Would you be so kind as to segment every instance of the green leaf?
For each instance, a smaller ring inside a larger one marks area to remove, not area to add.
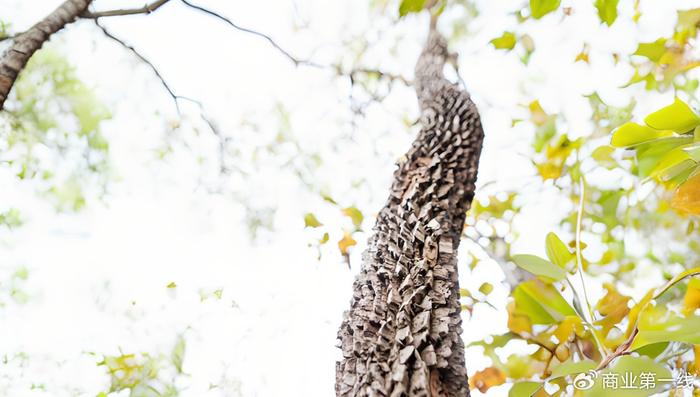
[[[479,288],[479,292],[480,292],[485,295],[489,295],[493,290],[493,285],[487,282],[484,282]]]
[[[305,227],[309,227],[314,228],[322,226],[322,224],[316,217],[313,213],[307,213],[304,217],[304,219]]]
[[[560,322],[568,316],[577,316],[574,310],[562,296],[556,288],[550,284],[546,284],[539,280],[535,279],[524,282],[518,285],[513,292],[512,295],[515,301],[515,313],[519,315],[523,315],[527,316],[532,324],[556,324]]]
[[[577,362],[570,361],[564,362],[557,366],[552,370],[551,379],[562,377],[575,374],[584,373],[595,368],[597,365],[596,363],[590,360],[586,360]]]
[[[674,148],[665,154],[651,172],[650,177],[654,178],[661,182],[666,182],[687,169],[695,165],[695,163],[687,152],[683,150],[686,146],[680,146],[682,147]]]
[[[515,264],[527,271],[542,278],[544,282],[559,281],[566,277],[566,271],[549,261],[534,255],[514,255],[512,258]]]
[[[671,137],[654,140],[641,144],[636,147],[637,151],[638,169],[638,175],[643,178],[648,177],[661,160],[667,153],[675,148],[692,143],[692,137],[681,136],[683,137]]]
[[[695,315],[681,316],[675,313],[668,311],[664,308],[651,306],[650,305],[640,313],[638,324],[639,332],[631,345],[630,350],[635,350],[641,347],[656,343],[673,341],[694,344],[700,344],[700,316]]]
[[[632,54],[634,55],[643,56],[656,63],[660,60],[661,56],[666,52],[666,38],[661,38],[653,42],[639,43],[637,50]]]
[[[399,13],[400,17],[404,17],[410,13],[415,13],[419,12],[423,10],[425,4],[425,0],[402,0],[399,7]]]
[[[182,367],[184,359],[186,344],[185,338],[181,335],[179,335],[171,353],[171,360],[176,369],[177,369],[178,373],[182,373]]]
[[[690,158],[696,162],[700,162],[700,143],[695,143],[697,144],[690,145],[683,148],[682,150],[686,152]]]
[[[556,10],[560,5],[560,0],[530,0],[530,4],[531,14],[535,19],[539,19],[545,15],[551,12]]]
[[[549,232],[546,238],[546,253],[548,258],[555,264],[564,269],[565,269],[567,264],[575,257],[568,249],[566,245],[559,238],[555,233]]]
[[[517,40],[515,34],[511,32],[504,32],[500,37],[492,39],[490,42],[496,49],[500,49],[511,50],[513,49],[515,45]]]
[[[665,137],[671,136],[673,133],[669,130],[659,130],[645,126],[632,122],[627,122],[616,129],[613,133],[611,141],[611,145],[615,147],[621,148],[633,146]]]
[[[614,23],[618,15],[617,8],[619,0],[596,0],[595,5],[598,11],[599,18],[610,27]]]
[[[522,382],[518,382],[513,385],[509,392],[508,397],[531,397],[537,390],[541,388],[542,384],[538,382],[526,381]]]
[[[357,207],[352,206],[352,207],[343,208],[342,213],[347,216],[351,219],[353,224],[358,231],[361,227],[364,217],[361,211]]]
[[[644,121],[648,126],[658,130],[671,130],[680,133],[685,133],[693,130],[696,126],[700,125],[700,118],[691,107],[676,97],[674,103],[648,115]]]

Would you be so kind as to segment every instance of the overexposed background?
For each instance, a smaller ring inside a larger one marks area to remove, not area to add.
[[[110,387],[100,356],[132,352],[168,353],[179,336],[186,339],[185,374],[176,381],[184,396],[333,396],[336,331],[348,302],[367,234],[357,234],[349,270],[336,248],[344,218],[325,204],[318,192],[326,192],[343,206],[356,205],[365,211],[364,230],[369,230],[386,194],[395,162],[413,140],[417,108],[412,90],[396,82],[386,100],[369,104],[361,118],[352,112],[350,81],[327,70],[295,65],[263,39],[237,31],[174,0],[152,15],[105,19],[103,24],[148,57],[178,94],[201,100],[209,117],[232,142],[228,165],[238,170],[223,178],[218,172],[218,143],[191,103],[181,102],[184,118],[180,122],[171,100],[150,70],[122,48],[105,38],[89,21],[80,21],[56,36],[51,43],[77,67],[80,77],[114,113],[102,127],[111,144],[111,182],[104,198],[89,192],[87,208],[77,214],[59,213],[28,184],[18,183],[7,169],[0,170],[0,209],[18,207],[27,223],[21,229],[0,232],[0,281],[9,280],[16,269],[28,269],[26,281],[15,281],[25,298],[0,297],[0,396],[94,396]],[[549,113],[565,113],[570,137],[586,134],[590,116],[584,95],[596,91],[610,104],[623,106],[635,94],[639,103],[636,112],[642,115],[671,100],[673,94],[646,94],[639,88],[618,90],[633,74],[629,67],[597,54],[631,54],[639,41],[652,41],[673,31],[677,9],[700,6],[698,1],[641,1],[642,16],[637,26],[630,22],[631,2],[621,2],[621,16],[611,29],[601,25],[591,2],[562,1],[576,11],[567,19],[553,13],[535,24],[517,25],[513,12],[523,5],[513,0],[477,0],[483,13],[468,26],[469,34],[453,42],[453,49],[460,53],[460,72],[482,113],[486,136],[480,171],[480,197],[514,187],[522,190],[532,203],[518,226],[517,252],[542,253],[544,236],[570,204],[556,202],[553,188],[532,183],[536,171],[523,154],[533,134],[526,125],[511,126],[511,119],[527,116],[526,104],[537,98]],[[353,65],[355,49],[367,40],[370,46],[359,65],[410,77],[427,29],[426,15],[411,16],[398,22],[392,8],[383,15],[367,1],[279,0],[239,2],[198,1],[239,24],[269,34],[290,54],[319,63]],[[506,328],[506,291],[496,290],[489,298],[495,309],[481,304],[465,322],[466,343]],[[0,0],[0,14],[17,32],[25,29],[62,3],[58,0]],[[525,69],[516,54],[496,51],[487,43],[505,30],[528,31],[538,48]],[[337,225],[321,255],[309,244],[320,237],[314,230],[304,229],[303,214],[314,211],[326,225]],[[460,269],[463,284],[473,286],[504,279],[496,264]],[[144,1],[97,0],[94,9],[139,7]],[[476,348],[467,349],[469,373],[489,364]],[[590,65],[573,62],[585,42],[591,45]],[[466,15],[455,12],[443,17],[444,30]],[[493,388],[488,395],[507,395],[507,386]],[[158,154],[172,140],[172,148],[162,160]],[[638,285],[657,285],[653,274]],[[250,225],[267,222],[252,236]]]

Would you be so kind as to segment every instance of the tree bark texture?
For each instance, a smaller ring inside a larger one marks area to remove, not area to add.
[[[460,315],[461,311],[457,265],[457,250],[466,215],[474,195],[478,163],[484,135],[478,112],[468,93],[444,78],[443,70],[448,54],[445,40],[434,28],[416,65],[415,87],[421,111],[421,131],[396,170],[388,201],[380,212],[368,248],[363,257],[362,270],[353,284],[354,293],[338,334],[343,357],[336,365],[336,395],[341,396],[392,396],[466,397],[469,393]]]
[[[22,71],[33,54],[55,33],[78,18],[80,14],[84,12],[93,0],[67,0],[49,15],[26,31],[15,37],[9,48],[5,51],[0,59],[0,110],[2,110],[5,102],[18,75]]]

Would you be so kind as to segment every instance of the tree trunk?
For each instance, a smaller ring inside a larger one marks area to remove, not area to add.
[[[443,69],[448,55],[445,39],[432,28],[427,43],[417,62],[415,86],[421,110],[421,131],[395,173],[388,201],[380,212],[367,250],[364,254],[361,272],[354,283],[353,297],[338,334],[344,359],[336,364],[336,395],[341,396],[399,396],[460,397],[469,396],[467,373],[464,360],[464,347],[461,337],[461,310],[457,266],[457,251],[466,213],[473,199],[483,132],[478,112],[468,94],[444,78]]]
[[[76,19],[80,14],[84,12],[93,0],[67,0],[44,19],[13,39],[11,46],[5,51],[0,59],[0,109],[1,111],[12,87],[18,76],[34,53],[55,33]]]

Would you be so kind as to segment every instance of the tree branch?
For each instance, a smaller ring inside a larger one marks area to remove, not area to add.
[[[101,24],[97,18],[93,22],[101,29],[105,36],[116,42],[132,53],[150,68],[154,73],[161,83],[173,100],[178,114],[180,114],[180,110],[178,102],[179,96],[175,93],[159,71],[152,62],[151,62],[131,45],[114,35]]]
[[[88,11],[83,12],[80,16],[81,18],[92,19],[96,19],[102,17],[121,16],[143,14],[149,14],[155,11],[159,8],[171,0],[157,0],[140,8],[130,9],[122,9],[102,11],[98,11],[94,12]]]
[[[96,18],[95,23],[102,31],[106,36],[120,45],[136,56],[139,60],[147,65],[153,72],[171,97],[176,108],[178,115],[182,116],[179,104],[179,100],[190,102],[194,104],[198,107],[200,117],[209,128],[218,141],[220,166],[220,174],[226,174],[230,171],[226,166],[224,161],[226,146],[228,139],[220,130],[213,121],[207,114],[201,101],[185,96],[176,94],[154,64],[132,46],[127,43],[113,34],[102,25]]]
[[[5,101],[18,76],[34,53],[49,39],[51,35],[62,29],[68,24],[73,22],[88,7],[92,0],[66,0],[50,14],[25,32],[16,36],[8,49],[0,56],[0,110],[2,110]]]
[[[186,0],[182,0],[183,3],[189,7],[216,18],[226,23],[237,30],[257,36],[262,38],[269,42],[272,46],[280,52],[297,66],[302,65],[323,68],[323,66],[308,60],[297,58],[284,49],[274,40],[266,34],[247,28],[238,25],[228,18],[206,8],[193,4]]]

